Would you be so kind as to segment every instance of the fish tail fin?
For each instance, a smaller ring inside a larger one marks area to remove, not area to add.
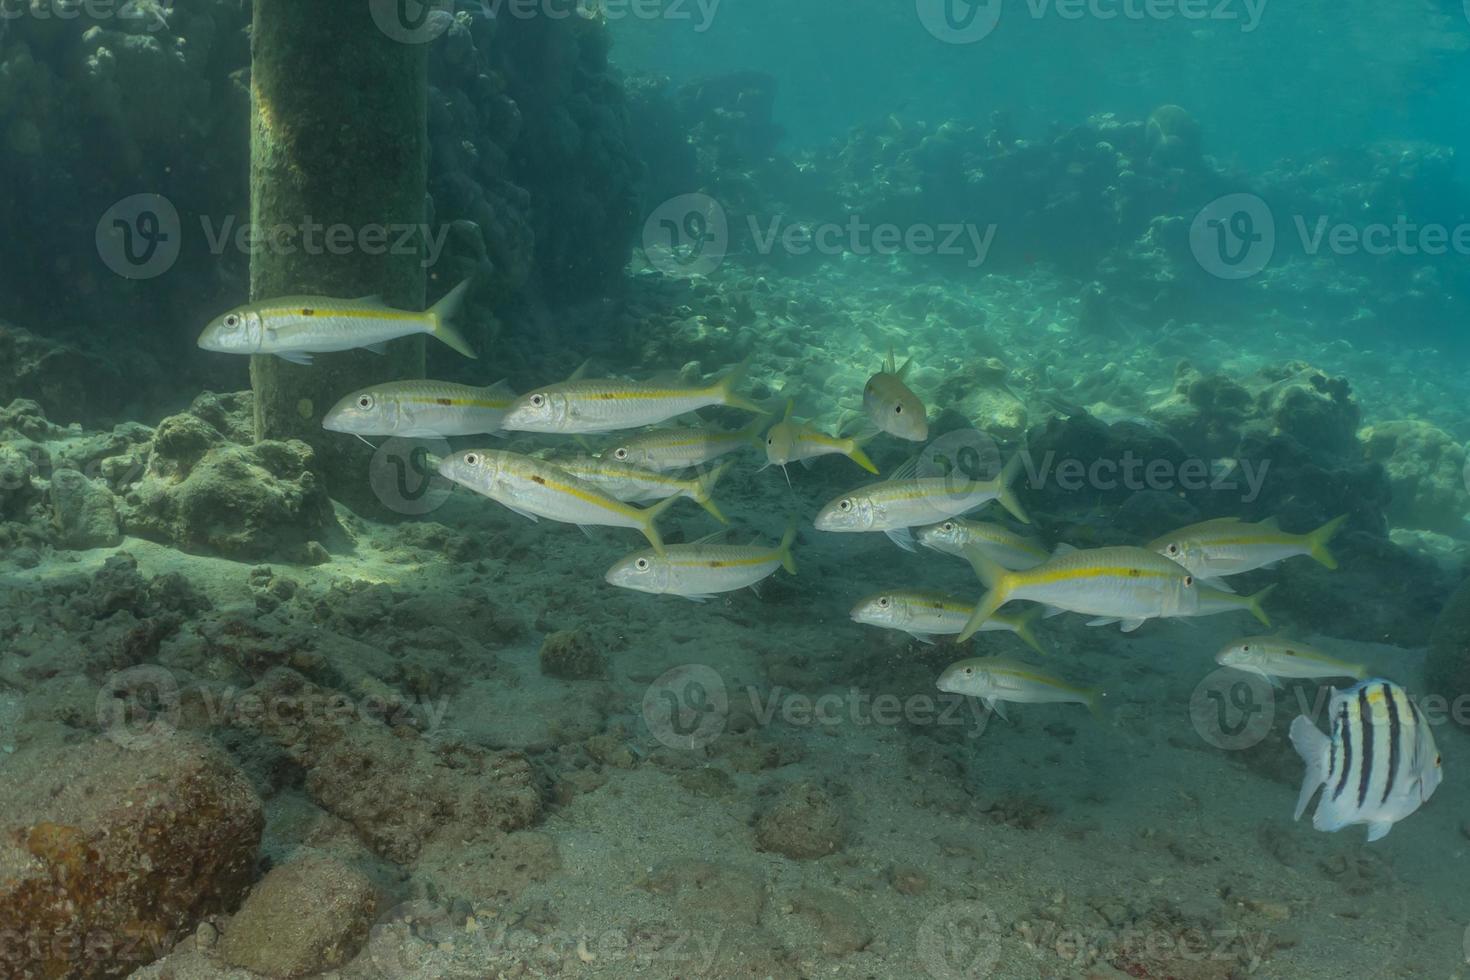
[[[849,440],[849,447],[845,453],[851,460],[867,471],[875,475],[879,475],[879,470],[866,453],[861,447],[862,440],[854,438]]]
[[[769,417],[764,413],[753,418],[751,422],[738,431],[748,444],[756,448],[764,448],[765,443],[764,436],[764,430]]]
[[[1020,639],[1043,656],[1047,655],[1047,651],[1040,643],[1034,631],[1035,626],[1043,616],[1044,607],[1035,605],[1022,614],[1016,623],[1014,632]]]
[[[1006,510],[1023,523],[1030,524],[1031,520],[1015,495],[1012,486],[1022,467],[1022,455],[1018,451],[1006,464],[997,479],[997,499]]]
[[[723,476],[733,465],[734,461],[726,461],[708,472],[700,475],[697,480],[697,485],[693,494],[693,499],[708,511],[716,519],[722,523],[730,523],[712,499],[713,492],[716,485]]]
[[[791,519],[788,523],[778,548],[778,552],[783,568],[791,575],[797,575],[797,567],[793,555],[792,550],[797,534],[797,522]]]
[[[427,314],[431,334],[456,351],[471,359],[477,359],[478,356],[462,335],[454,322],[460,313],[471,283],[471,279],[464,279],[428,310]]]
[[[660,533],[656,525],[657,519],[678,500],[680,496],[676,495],[664,499],[655,504],[640,511],[641,519],[640,528],[649,542],[656,554],[662,557],[665,553],[665,547]]]
[[[1307,535],[1310,555],[1321,564],[1329,569],[1337,569],[1339,564],[1329,548],[1329,543],[1347,519],[1349,515],[1344,514],[1329,521],[1325,524]]]
[[[766,414],[766,408],[736,393],[735,387],[742,383],[750,367],[750,358],[747,357],[728,372],[715,383],[714,387],[720,398],[720,403],[728,407],[741,409],[762,415]]]
[[[1008,598],[1007,589],[1003,584],[993,587],[980,599],[966,624],[957,638],[957,642],[964,642],[976,633],[980,628]]]
[[[912,357],[907,358],[905,363],[895,371],[892,367],[894,362],[890,352],[890,373],[892,373],[901,381],[905,380],[914,362]]]
[[[1305,771],[1293,819],[1299,820],[1317,789],[1325,781],[1327,774],[1327,757],[1330,744],[1327,736],[1305,715],[1300,715],[1292,722],[1289,732],[1290,741],[1305,763]]]
[[[1265,598],[1276,588],[1277,584],[1273,583],[1246,598],[1246,605],[1250,612],[1263,624],[1268,628],[1272,625],[1262,605]]]
[[[1095,719],[1100,722],[1106,722],[1106,717],[1103,710],[1103,704],[1104,692],[1097,688],[1091,688],[1086,693],[1086,704],[1090,712]]]
[[[1007,570],[997,562],[990,558],[979,545],[971,544],[964,547],[963,552],[964,556],[970,563],[980,581],[988,588],[994,589],[1007,574]]]

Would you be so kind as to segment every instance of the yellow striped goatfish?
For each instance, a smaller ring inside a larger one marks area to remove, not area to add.
[[[1127,545],[1083,550],[1059,550],[1057,556],[1034,568],[1016,571],[1006,570],[975,548],[967,555],[990,592],[983,596],[959,637],[962,641],[975,633],[1005,602],[1015,599],[1039,602],[1050,607],[1094,616],[1090,626],[1120,621],[1123,632],[1135,631],[1146,619],[1195,615],[1199,604],[1199,590],[1193,575],[1181,566],[1147,549]]]
[[[821,456],[837,454],[846,456],[865,470],[876,475],[880,472],[861,448],[862,439],[831,436],[807,424],[794,421],[792,417],[795,402],[788,400],[784,417],[767,432],[765,444],[767,466],[776,465],[785,470],[787,464],[798,461],[810,466],[810,461]]]
[[[635,528],[641,531],[657,553],[663,553],[664,546],[654,522],[660,514],[680,498],[670,497],[648,508],[639,508],[620,501],[552,464],[523,455],[504,451],[475,449],[455,453],[439,461],[438,472],[446,478],[494,500],[516,513],[533,520],[544,518],[585,528],[594,525]]]
[[[1030,704],[1047,703],[1079,703],[1087,706],[1095,717],[1101,718],[1101,695],[1097,690],[1078,687],[1046,674],[1029,665],[1000,658],[972,658],[957,662],[946,669],[938,679],[937,686],[940,691],[980,698],[987,708],[1006,719],[1003,702]]]
[[[910,529],[968,513],[995,499],[1015,517],[1025,523],[1031,523],[1009,486],[1021,468],[1019,454],[1009,462],[1000,475],[991,480],[977,480],[957,472],[946,476],[893,479],[869,485],[831,501],[822,508],[815,520],[816,529],[834,532],[860,532],[881,531],[905,550],[914,551],[914,539]]]
[[[758,545],[727,546],[701,542],[667,546],[662,555],[655,552],[643,552],[628,556],[608,570],[604,580],[615,586],[653,594],[674,595],[696,601],[704,601],[718,594],[756,585],[781,567],[794,576],[796,568],[791,549],[797,529],[791,524],[776,548]]]
[[[943,553],[965,558],[967,548],[973,545],[1005,569],[1018,570],[1031,568],[1050,559],[1051,553],[1037,540],[1017,534],[998,524],[953,518],[921,528],[913,533],[921,545]]]
[[[673,496],[683,496],[695,501],[722,523],[729,523],[711,497],[715,485],[734,462],[730,461],[708,472],[692,478],[681,478],[675,475],[656,472],[617,462],[588,457],[553,460],[554,464],[575,477],[600,489],[619,500],[627,502],[643,502],[664,499]]]
[[[1306,715],[1297,716],[1290,728],[1290,741],[1307,766],[1293,819],[1299,819],[1320,786],[1323,793],[1313,817],[1313,827],[1331,833],[1353,824],[1367,824],[1367,842],[1377,841],[1389,833],[1394,823],[1409,816],[1430,798],[1442,780],[1442,761],[1426,718],[1400,685],[1375,677],[1345,690],[1333,690],[1328,705],[1329,733],[1325,735]]]
[[[913,362],[911,358],[900,368],[895,368],[894,354],[890,351],[883,370],[873,375],[865,385],[863,396],[864,408],[868,417],[880,430],[905,440],[922,442],[929,436],[924,402],[904,383]]]
[[[408,312],[385,305],[379,298],[343,299],[315,296],[291,296],[256,302],[234,308],[209,323],[198,338],[198,347],[212,351],[240,354],[273,354],[295,364],[311,364],[313,354],[364,348],[381,354],[387,341],[417,334],[432,335],[468,358],[477,356],[454,325],[471,281],[465,279],[426,312]]]
[[[603,455],[608,456],[613,460],[659,471],[681,470],[707,463],[721,456],[747,446],[762,448],[764,444],[762,433],[766,419],[759,417],[742,429],[729,431],[714,428],[674,427],[657,429],[628,438]]]
[[[859,623],[907,633],[922,643],[933,644],[935,636],[959,635],[973,613],[976,604],[958,597],[935,591],[917,590],[892,590],[871,595],[859,601],[850,612],[852,620]],[[1046,653],[1034,634],[1033,627],[1042,614],[1042,608],[1038,607],[1023,614],[996,613],[981,626],[979,631],[1011,631],[1039,653]]]
[[[735,392],[734,387],[744,375],[747,365],[743,363],[712,384],[694,387],[672,384],[605,379],[573,379],[539,388],[520,397],[508,412],[503,424],[506,430],[562,434],[600,433],[652,425],[710,406],[726,406],[764,414],[765,409]]]
[[[1365,665],[1347,663],[1314,648],[1280,636],[1252,636],[1232,642],[1218,652],[1215,659],[1218,664],[1257,675],[1280,687],[1281,679],[1314,679],[1334,677],[1350,677],[1360,681],[1368,675]]]
[[[1233,517],[1221,518],[1191,525],[1159,538],[1149,544],[1148,548],[1180,564],[1202,580],[1210,580],[1269,566],[1296,555],[1309,555],[1328,569],[1335,569],[1338,563],[1327,546],[1349,515],[1343,515],[1306,534],[1292,534],[1281,531],[1273,518],[1258,524],[1250,524]]]
[[[432,380],[409,380],[378,385],[356,391],[342,398],[324,417],[322,425],[327,430],[363,436],[438,437],[499,433],[503,417],[516,395],[503,381],[484,388]]]

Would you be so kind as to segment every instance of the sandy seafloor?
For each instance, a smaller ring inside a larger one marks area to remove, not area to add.
[[[468,606],[518,627],[482,637],[482,658],[449,655],[436,676],[444,714],[425,734],[571,760],[537,830],[554,839],[559,865],[509,899],[436,903],[415,890],[415,877],[373,857],[345,824],[312,804],[298,784],[266,787],[266,854],[275,861],[315,848],[356,864],[400,901],[342,977],[615,976],[995,977],[1372,978],[1465,976],[1470,740],[1447,725],[1436,729],[1447,775],[1434,800],[1380,842],[1366,846],[1361,826],[1329,836],[1290,819],[1302,770],[1284,735],[1308,684],[1278,692],[1272,727],[1256,747],[1233,752],[1208,742],[1191,718],[1191,699],[1225,641],[1260,630],[1244,612],[1189,622],[1152,622],[1131,636],[1063,615],[1040,627],[1051,655],[1042,662],[1010,635],[983,634],[976,648],[1029,659],[1063,677],[1107,691],[1104,724],[1076,705],[1010,706],[1010,721],[988,718],[972,702],[940,720],[875,722],[867,699],[886,694],[921,706],[955,652],[849,622],[854,600],[885,586],[979,590],[965,564],[934,552],[904,553],[880,535],[822,535],[809,524],[820,504],[868,478],[840,457],[790,470],[795,489],[748,450],[716,495],[735,527],[731,540],[776,539],[788,514],[800,515],[799,574],[702,604],[619,591],[601,581],[602,570],[644,542],[634,531],[534,524],[461,490],[423,521],[383,526],[340,512],[353,544],[319,567],[270,566],[298,587],[280,611],[372,588],[452,615]],[[1178,357],[1233,372],[1298,356],[1352,378],[1366,417],[1425,417],[1461,438],[1470,430],[1461,378],[1432,355],[1321,344],[1297,351],[1289,321],[1249,324],[1227,342],[1193,326],[1138,338],[1078,336],[1061,289],[990,277],[984,296],[889,284],[867,273],[858,289],[838,271],[755,290],[741,330],[717,326],[728,310],[700,304],[749,282],[732,269],[725,280],[651,287],[690,305],[683,331],[650,339],[639,355],[671,368],[751,350],[760,379],[791,382],[833,422],[832,392],[857,393],[890,345],[917,358],[921,394],[970,358],[1002,356],[1026,397],[1075,375],[1082,402],[1136,413],[1166,392]],[[262,573],[230,561],[187,555],[131,537],[117,550],[52,553],[34,570],[0,565],[0,590],[21,608],[40,583],[94,571],[114,551],[132,554],[144,578],[180,570],[222,610],[255,609]],[[662,744],[644,716],[667,670],[691,664],[722,685],[730,705],[707,744],[692,752]],[[827,857],[795,859],[757,848],[755,820],[791,784],[815,785],[841,812],[842,846]],[[52,735],[68,698],[85,711],[96,689],[48,685],[46,704],[0,685],[0,766],[24,764],[27,741]],[[563,681],[540,673],[537,648],[548,631],[585,628],[608,652],[607,679]],[[1423,652],[1296,634],[1415,687]],[[239,976],[188,942],[139,978]],[[704,511],[684,503],[663,524],[667,541],[690,540],[716,529]],[[382,647],[340,670],[392,679],[396,654]],[[470,840],[458,855],[461,895],[474,896],[479,845]],[[830,723],[804,722],[802,697],[838,705]],[[795,714],[763,721],[749,703],[782,696]],[[1291,629],[1291,595],[1281,590],[1267,603],[1278,625]],[[885,471],[909,452],[892,440],[874,444]],[[470,558],[451,560],[454,539],[475,539]],[[604,734],[595,757],[565,749]],[[368,626],[356,638],[372,650],[386,635]],[[989,310],[985,330],[974,328],[977,307]],[[408,912],[433,928],[399,925]]]

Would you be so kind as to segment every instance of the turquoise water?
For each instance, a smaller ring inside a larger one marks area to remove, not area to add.
[[[991,3],[350,3],[320,16],[281,0],[14,6],[0,10],[0,210],[13,234],[0,241],[0,977],[477,977],[1462,978],[1470,968],[1464,877],[1470,710],[1466,320],[1470,193],[1459,160],[1470,18],[1459,4]]]

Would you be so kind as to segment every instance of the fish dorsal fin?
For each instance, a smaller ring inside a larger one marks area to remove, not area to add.
[[[1063,542],[1057,544],[1051,553],[1053,558],[1061,557],[1079,550],[1076,546]]]
[[[580,380],[586,376],[592,359],[586,359],[579,366],[566,380],[568,382]]]
[[[795,398],[787,398],[784,410],[781,420],[782,423],[790,422],[793,416],[795,404]]]
[[[902,480],[914,478],[917,474],[918,468],[919,457],[915,456],[905,461],[892,471],[889,476],[889,480]]]
[[[904,381],[913,364],[913,358],[909,357],[902,366],[893,372],[900,381]]]
[[[1279,518],[1273,515],[1259,522],[1259,527],[1275,530],[1280,530]]]
[[[489,385],[482,386],[480,390],[488,394],[507,396],[514,397],[516,393],[510,386],[507,379],[501,379]]]
[[[353,298],[351,302],[368,306],[382,306],[387,305],[381,295],[376,294]]]
[[[727,534],[729,529],[720,529],[689,542],[689,546],[697,546],[711,543],[722,538]]]

